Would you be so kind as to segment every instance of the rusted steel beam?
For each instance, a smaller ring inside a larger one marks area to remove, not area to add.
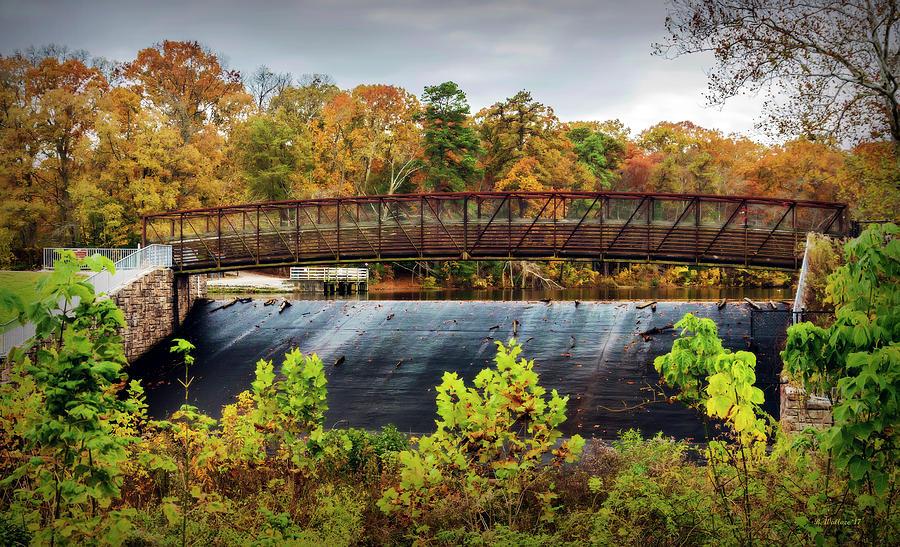
[[[303,208],[304,213],[317,233],[319,237],[319,241],[323,242],[328,248],[335,257],[336,259],[338,256],[338,252],[332,247],[319,228],[318,223],[314,221],[305,208]],[[317,219],[319,216],[317,213]]]
[[[378,253],[378,249],[376,247],[367,236],[366,236],[358,222],[358,218],[353,218],[353,214],[349,216],[351,222],[354,224],[359,234],[366,242],[374,253]],[[358,208],[357,211],[358,214]]]
[[[618,232],[616,236],[610,243],[608,248],[612,250],[613,245],[617,242],[619,238],[625,230],[629,225],[637,213],[646,201],[648,199],[647,196],[643,196],[638,204],[634,210],[631,214],[626,222]]]
[[[730,224],[734,218],[745,206],[745,202],[741,202],[735,209],[733,213],[729,217],[727,221],[722,225],[716,235],[710,243],[706,248],[701,255],[706,255],[710,250],[724,231]]]
[[[229,225],[237,236],[241,242],[247,252],[249,256],[253,257],[253,253],[242,234],[236,229],[227,215],[224,218]]]
[[[584,213],[579,221],[573,229],[569,236],[563,244],[560,250],[565,250],[569,242],[581,226],[594,206],[601,197],[598,195]],[[601,234],[602,236],[602,229]],[[601,217],[602,220],[602,214]]]
[[[519,240],[519,242],[513,250],[518,250],[539,219],[540,219],[547,207],[551,202],[554,199],[552,195],[546,201],[541,209],[537,214],[525,232]],[[555,223],[555,217],[554,220]]]
[[[451,242],[461,254],[462,250],[456,242],[452,235],[442,221],[438,212],[431,204],[429,200],[425,200],[425,202],[434,215],[435,219],[439,225],[447,235]]]
[[[508,200],[508,196],[505,196],[503,200],[499,204],[490,218],[487,225],[482,229],[479,222],[479,228],[480,232],[477,238],[472,247],[473,250],[476,246],[477,247],[482,238],[484,234],[491,225],[502,207]]]
[[[141,243],[174,242],[178,247],[178,268],[193,270],[280,263],[288,257],[295,262],[362,259],[368,260],[443,257],[463,258],[560,256],[604,258],[610,250],[617,257],[654,261],[685,260],[749,265],[796,266],[796,243],[800,231],[797,220],[797,209],[831,213],[816,228],[830,231],[837,222],[843,230],[844,204],[776,199],[689,195],[610,192],[550,192],[476,192],[299,200],[222,207],[148,215],[142,219]],[[779,206],[784,212],[772,229],[751,228],[746,217],[742,229],[729,230],[739,213],[749,210],[749,205]],[[606,201],[627,198],[636,204],[628,219],[607,237],[605,218]],[[705,205],[731,203],[734,209],[725,223],[712,229],[703,228],[701,212]],[[653,223],[654,204],[674,200],[687,203],[673,223],[656,228]],[[574,227],[560,219],[557,207],[567,208],[573,200],[590,203]],[[456,200],[463,208],[461,218],[443,218],[444,200]],[[281,221],[285,211],[294,211],[292,234],[273,222],[276,211]],[[599,232],[595,223],[588,231],[584,224],[600,203]],[[491,201],[495,207],[485,225],[482,220],[481,203]],[[417,220],[398,209],[415,203],[419,208]],[[155,223],[169,222],[171,237],[161,235]],[[646,206],[645,232],[634,221]],[[507,209],[505,230],[499,226],[498,217],[504,205]],[[363,219],[361,210],[370,206],[377,218]],[[552,222],[542,223],[549,206],[553,207]],[[243,223],[240,229],[233,223],[232,214],[240,214]],[[517,222],[513,224],[513,200],[519,203]],[[196,230],[197,222],[206,223],[208,230],[202,234]],[[470,200],[475,200],[479,215],[469,212]],[[692,208],[695,216],[691,226],[685,221]],[[533,206],[538,211],[530,220],[526,210]],[[300,226],[301,209],[310,226]],[[345,233],[345,221],[351,222],[353,234]],[[787,215],[791,215],[790,232],[781,229],[787,224]],[[386,212],[394,221],[389,226],[384,223]],[[262,214],[271,228],[262,230]],[[410,234],[418,221],[418,238]],[[185,237],[185,228],[193,230],[194,237]],[[308,207],[316,207],[317,215],[312,218]],[[255,250],[248,239],[256,234]],[[426,206],[435,220],[426,219]],[[377,243],[368,233],[377,231]],[[560,230],[571,230],[561,239]],[[205,248],[206,257],[195,253]],[[316,243],[306,237],[316,234]],[[717,256],[708,256],[714,247]]]
[[[779,220],[753,254],[753,256],[757,256],[771,238],[772,236],[778,229],[789,213],[791,213],[794,209],[794,205],[790,205],[785,211]]]
[[[792,203],[799,206],[832,210],[845,208],[846,204],[823,201],[805,200],[795,200],[784,198],[769,198],[753,196],[725,196],[690,193],[686,194],[666,193],[618,192],[558,191],[544,192],[469,192],[414,194],[397,194],[382,196],[367,196],[343,198],[319,198],[303,200],[287,200],[267,202],[258,202],[221,207],[222,209],[251,211],[259,206],[273,206],[313,204],[333,205],[339,201],[357,203],[374,202],[381,198],[391,201],[406,201],[419,200],[423,195],[445,199],[461,199],[467,197],[495,198],[512,196],[527,199],[538,199],[553,196],[590,199],[596,197],[634,199],[649,197],[660,199],[698,199],[705,202],[721,202],[778,205],[784,206]],[[212,212],[220,207],[187,209],[147,215],[148,218],[163,217],[174,214]]]
[[[691,208],[696,206],[696,202],[693,198],[686,206],[673,225],[671,226],[654,251],[655,254],[660,250],[665,242],[684,217],[685,215]]]

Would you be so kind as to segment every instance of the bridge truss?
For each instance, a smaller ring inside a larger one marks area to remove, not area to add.
[[[802,256],[807,233],[812,231],[841,236],[848,232],[845,204],[768,198],[699,195],[553,191],[537,192],[412,194],[284,201],[167,212],[143,218],[143,244],[160,243],[172,245],[174,266],[181,271],[199,272],[273,265],[345,263],[408,260],[578,259],[604,261],[640,261],[796,269]]]

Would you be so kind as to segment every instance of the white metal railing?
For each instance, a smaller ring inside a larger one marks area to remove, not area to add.
[[[810,232],[807,236],[803,259],[798,280],[792,311],[793,323],[798,322],[802,312],[805,307],[805,295],[807,282],[809,250],[811,246],[811,242],[814,234]]]
[[[21,326],[14,320],[6,324],[0,326],[0,341],[0,359],[5,358],[11,349],[23,344],[35,335],[35,326],[31,322]]]
[[[93,274],[86,280],[94,286],[96,293],[104,293],[109,294],[118,288],[143,275],[147,270],[160,267],[170,268],[172,264],[172,246],[155,244],[137,250],[116,262],[115,267],[115,275],[105,270]]]
[[[168,268],[172,267],[172,246],[155,244],[135,250],[115,263],[115,275],[106,270],[95,273],[85,280],[93,285],[96,294],[109,294],[152,269],[163,267]],[[0,326],[0,358],[5,357],[13,347],[21,345],[35,334],[34,324],[17,325],[15,321]],[[71,308],[77,306],[79,298],[74,296]]]
[[[55,262],[59,257],[59,252],[68,250],[73,252],[77,258],[82,258],[99,254],[108,258],[114,262],[117,262],[139,250],[139,248],[44,248],[42,268],[46,270],[52,269]],[[82,269],[87,269],[85,265]]]
[[[290,281],[334,281],[357,282],[368,282],[369,276],[368,268],[325,267],[324,267],[290,267]]]

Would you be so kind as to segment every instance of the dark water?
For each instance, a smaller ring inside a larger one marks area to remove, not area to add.
[[[281,314],[260,299],[215,311],[225,300],[196,305],[180,334],[197,345],[190,402],[216,417],[224,404],[232,403],[239,392],[249,388],[258,358],[273,359],[277,368],[285,351],[295,346],[307,353],[316,353],[325,361],[329,387],[327,425],[333,427],[349,426],[375,429],[390,422],[404,431],[421,433],[434,430],[435,388],[445,371],[456,371],[469,382],[495,355],[495,341],[511,337],[513,321],[517,321],[525,356],[536,361],[543,386],[569,395],[568,420],[561,428],[567,433],[613,438],[619,430],[635,427],[650,435],[658,431],[681,438],[702,439],[704,430],[693,412],[678,405],[658,403],[635,407],[648,398],[659,377],[652,367],[653,358],[669,351],[676,331],[670,330],[645,340],[638,333],[675,322],[686,312],[715,319],[726,346],[735,350],[749,347],[749,311],[746,305],[730,304],[720,312],[713,303],[660,302],[655,313],[649,308],[638,310],[633,302],[555,301],[549,304],[531,301],[394,300],[386,301],[332,300],[297,300]],[[132,375],[144,379],[152,415],[159,417],[169,414],[183,402],[183,388],[175,381],[182,373],[164,342],[132,366]],[[775,381],[764,386],[768,402],[777,407]],[[775,379],[774,371],[757,371],[761,379]]]
[[[536,301],[549,298],[553,300],[610,301],[636,300],[701,301],[717,301],[723,298],[739,301],[746,297],[755,300],[792,300],[794,296],[794,288],[694,287],[651,287],[629,288],[617,287],[613,288],[552,289],[448,289],[426,290],[415,289],[405,290],[374,290],[370,292],[341,297],[327,297],[317,292],[287,293],[283,295],[290,299],[319,300],[336,299],[364,300],[373,301],[396,300],[408,301],[413,300],[513,301]],[[223,298],[246,295],[239,292],[230,292],[219,295]]]
[[[616,287],[612,288],[553,289],[444,289],[429,291],[374,291],[368,294],[368,300],[473,300],[496,301],[535,301],[548,298],[555,300],[587,300],[609,301],[632,300],[717,301],[723,298],[734,300],[740,300],[746,297],[756,300],[779,300],[793,298],[793,289],[789,288],[695,287],[653,287],[631,288]]]

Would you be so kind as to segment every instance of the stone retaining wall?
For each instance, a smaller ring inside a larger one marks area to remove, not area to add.
[[[155,345],[174,333],[176,327],[175,318],[175,278],[173,270],[160,268],[152,271],[120,288],[110,295],[118,307],[123,311],[127,325],[122,333],[126,357],[130,360],[138,358]],[[177,278],[177,303],[178,325],[182,323],[194,302],[198,299],[206,297],[206,281],[204,276],[183,276]]]
[[[783,375],[780,390],[780,423],[783,431],[801,431],[809,427],[820,429],[833,425],[833,418],[831,412],[831,404],[828,398],[820,396],[808,396],[802,388],[788,381]],[[795,315],[804,311],[808,293],[807,275],[809,271],[809,262],[810,256],[808,252],[815,234],[809,233],[807,237],[798,285],[792,310]]]
[[[819,396],[807,396],[803,389],[788,383],[782,383],[780,390],[780,423],[784,431],[801,431],[810,427],[818,429],[829,427],[833,424],[830,401],[826,398]]]

